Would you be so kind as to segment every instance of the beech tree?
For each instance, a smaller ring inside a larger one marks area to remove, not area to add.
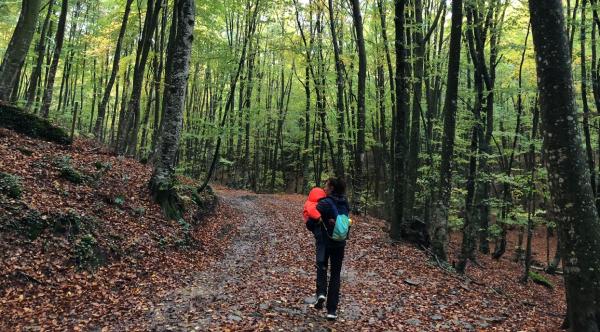
[[[462,0],[452,0],[452,21],[450,37],[450,44],[448,65],[447,86],[444,108],[444,123],[441,158],[441,162],[437,195],[434,201],[434,209],[433,218],[429,226],[429,233],[431,237],[432,247],[433,253],[443,260],[447,260],[448,224],[448,211],[450,202],[452,173],[452,161],[454,152],[454,148],[456,124],[456,115],[458,104],[458,90],[461,48],[462,22],[463,18],[462,14],[463,10]]]
[[[61,9],[55,38],[55,42],[52,59],[50,66],[47,73],[46,82],[43,94],[40,114],[47,119],[49,115],[51,104],[53,99],[54,83],[62,49],[64,38],[68,8],[68,0],[62,0]]]
[[[7,101],[14,87],[16,81],[20,73],[32,41],[37,24],[41,0],[23,0],[22,2],[20,15],[2,62],[0,66],[0,100]]]
[[[550,188],[557,215],[558,228],[560,233],[567,301],[567,317],[565,326],[574,331],[600,331],[600,241],[600,222],[596,208],[586,156],[579,133],[580,129],[577,118],[569,41],[565,29],[565,19],[561,0],[530,0],[529,5],[534,46],[535,46],[541,117],[543,125],[545,149],[547,154]]]
[[[155,200],[160,203],[167,216],[174,218],[181,217],[179,204],[174,187],[175,183],[175,173],[176,159],[179,146],[186,95],[186,90],[190,69],[190,64],[195,18],[195,0],[176,0],[173,4],[173,12],[170,35],[174,38],[169,44],[168,56],[171,60],[166,68],[165,78],[167,87],[164,91],[164,113],[163,126],[158,138],[157,156],[152,177],[150,181],[150,188]]]

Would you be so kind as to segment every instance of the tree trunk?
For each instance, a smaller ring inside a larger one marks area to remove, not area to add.
[[[579,133],[571,62],[561,0],[530,0],[529,5],[537,67],[538,85],[540,96],[541,116],[545,133],[544,141],[547,154],[551,196],[558,210],[557,219],[561,241],[567,302],[567,322],[572,331],[600,331],[600,241],[600,223],[595,205],[585,153]]]
[[[394,19],[395,27],[396,73],[395,71],[395,104],[396,108],[394,112],[392,133],[393,137],[392,143],[393,147],[392,162],[393,197],[392,216],[390,234],[391,238],[395,240],[399,240],[401,236],[401,229],[403,222],[404,213],[403,209],[404,203],[404,158],[406,154],[406,139],[405,131],[409,108],[407,61],[407,50],[405,44],[405,17],[406,1],[402,0],[395,0],[395,15]]]
[[[596,174],[594,157],[590,131],[590,120],[589,113],[590,113],[587,96],[587,80],[586,53],[586,10],[587,0],[582,0],[581,5],[580,52],[581,85],[581,97],[584,116],[583,117],[583,125],[586,151],[588,166],[590,170],[592,189],[595,197],[597,195],[596,190]]]
[[[405,212],[406,218],[414,218],[415,198],[417,187],[418,170],[419,166],[420,138],[420,131],[422,104],[421,105],[424,70],[425,60],[425,43],[423,33],[423,14],[422,16],[423,7],[422,0],[415,0],[414,5],[415,23],[416,25],[413,38],[415,43],[413,87],[413,102],[411,116],[410,139],[408,153],[406,175],[406,207]]]
[[[132,89],[131,93],[123,120],[119,125],[117,144],[115,151],[120,154],[136,155],[137,139],[140,123],[140,101],[146,64],[154,30],[157,24],[158,16],[163,0],[148,0],[147,11],[142,32],[141,38],[138,45],[133,75]]]
[[[330,27],[334,53],[336,76],[337,97],[336,102],[338,129],[336,146],[337,144],[337,157],[335,160],[336,164],[334,166],[335,175],[339,177],[345,177],[344,166],[344,134],[345,130],[344,119],[344,88],[345,84],[344,79],[344,64],[341,58],[341,53],[339,45],[335,23],[336,22],[334,13],[333,0],[329,0],[328,4]]]
[[[461,38],[463,14],[462,0],[452,0],[452,15],[448,69],[447,85],[444,108],[444,131],[443,135],[440,174],[437,196],[434,200],[434,211],[431,222],[428,228],[432,246],[433,253],[439,258],[443,260],[447,260],[448,231],[448,212],[450,203],[451,191],[452,169],[452,162],[454,151],[454,147],[456,123],[456,114],[458,103],[458,90],[461,48]]]
[[[0,66],[0,100],[7,101],[11,94],[13,88],[23,65],[36,29],[41,0],[23,0],[21,8],[20,16],[4,56],[2,64]]]
[[[177,154],[182,124],[187,82],[189,77],[191,55],[195,17],[195,0],[176,0],[173,5],[173,20],[171,28],[174,33],[170,34],[176,39],[169,45],[173,48],[168,50],[169,56],[172,60],[170,64],[166,69],[165,84],[168,88],[164,90],[165,107],[164,112],[164,121],[157,148],[157,156],[152,177],[150,181],[150,189],[155,200],[160,203],[165,214],[170,218],[177,218],[181,217],[180,203],[174,188],[174,180]]]
[[[51,64],[48,70],[48,76],[42,100],[41,112],[42,116],[46,118],[48,117],[53,95],[53,90],[56,73],[64,40],[65,27],[68,8],[68,0],[62,0],[61,11],[59,18],[55,39],[55,46]]]
[[[365,97],[367,60],[363,28],[363,21],[361,13],[359,0],[352,0],[352,8],[353,22],[356,34],[356,38],[359,62],[358,77],[358,82],[357,123],[357,136],[356,149],[354,157],[354,170],[353,193],[352,198],[353,202],[352,206],[354,211],[359,213],[363,212],[364,204],[363,200],[365,181],[365,177],[363,168],[363,164],[365,159],[365,121],[366,123]]]
[[[111,75],[108,81],[101,101],[99,105],[97,119],[94,128],[94,134],[97,139],[102,136],[104,119],[111,91],[118,73],[123,38],[126,30],[128,19],[133,0],[127,0],[120,30],[114,54]]]
[[[46,16],[43,23],[39,41],[36,49],[37,55],[35,68],[33,70],[31,75],[29,88],[27,94],[27,101],[26,108],[30,109],[34,102],[35,101],[36,93],[40,80],[42,73],[42,69],[44,61],[44,57],[46,50],[46,40],[48,35],[48,31],[50,27],[50,20],[53,12],[54,0],[50,0],[47,5],[48,9]]]

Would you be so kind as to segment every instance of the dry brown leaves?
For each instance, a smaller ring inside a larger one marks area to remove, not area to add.
[[[68,239],[47,232],[34,241],[0,229],[0,330],[22,330],[31,328],[81,330],[97,329],[122,330],[174,329],[179,330],[314,330],[365,331],[388,330],[411,331],[461,330],[500,331],[553,331],[559,328],[565,308],[561,276],[547,276],[556,286],[553,291],[532,283],[524,285],[518,282],[523,266],[512,261],[510,250],[515,245],[515,234],[510,234],[507,255],[498,262],[483,256],[479,257],[480,266],[469,266],[468,279],[444,271],[434,265],[423,251],[408,245],[390,243],[384,221],[356,216],[344,263],[339,320],[331,324],[303,301],[314,292],[314,241],[300,218],[304,197],[297,195],[255,195],[247,192],[217,188],[222,201],[216,212],[192,232],[196,245],[184,250],[176,247],[171,240],[181,235],[181,227],[177,222],[164,220],[157,206],[149,200],[146,185],[152,169],[133,160],[114,157],[88,141],[78,140],[69,148],[26,138],[3,130],[0,134],[0,170],[22,177],[25,189],[22,201],[46,214],[72,209],[102,221],[96,235],[100,243],[108,243],[116,238],[124,253],[93,273],[78,270],[70,259],[72,246]],[[58,177],[48,157],[70,154],[77,169],[94,173],[93,162],[110,162],[113,166],[97,187],[72,184]],[[536,233],[534,251],[539,261],[545,261],[545,234]],[[451,251],[454,256],[459,251],[459,235],[452,236]],[[115,196],[125,197],[123,207],[113,204]],[[135,215],[141,207],[146,211],[142,216]],[[22,153],[22,147],[32,152],[30,156]]]
[[[217,237],[223,225],[222,220],[233,222],[236,218],[227,206],[219,206],[216,212],[192,230],[193,245],[188,248],[179,248],[174,241],[182,236],[182,227],[175,221],[164,220],[159,207],[150,200],[147,188],[151,168],[132,159],[115,157],[89,140],[76,140],[73,146],[67,147],[28,138],[4,129],[0,133],[0,171],[18,175],[21,179],[24,191],[21,200],[28,209],[37,209],[45,218],[57,212],[73,211],[81,215],[94,217],[99,223],[93,234],[101,245],[117,247],[115,257],[109,257],[108,264],[92,272],[79,269],[72,261],[73,241],[48,229],[38,238],[32,241],[23,235],[0,226],[0,330],[57,329],[87,330],[92,327],[116,326],[129,319],[143,320],[154,300],[162,293],[186,283],[192,273],[220,255],[230,237]],[[112,167],[96,185],[74,184],[60,177],[57,169],[51,163],[59,156],[70,156],[74,169],[91,174],[97,172],[94,162],[110,163]],[[0,211],[7,221],[18,216],[9,216],[3,206]],[[123,198],[123,205],[114,204],[117,197]],[[186,218],[189,222],[193,211]]]

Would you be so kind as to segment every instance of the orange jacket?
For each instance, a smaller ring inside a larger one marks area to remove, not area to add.
[[[311,190],[309,194],[308,198],[304,205],[303,216],[305,223],[307,222],[309,218],[316,220],[320,219],[321,215],[317,209],[317,205],[320,199],[324,198],[327,196],[324,190],[320,188],[316,187]]]

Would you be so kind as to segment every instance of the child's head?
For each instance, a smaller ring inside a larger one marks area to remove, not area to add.
[[[308,201],[313,202],[317,202],[321,199],[326,197],[327,196],[325,192],[322,188],[316,187],[310,191],[308,198]]]

